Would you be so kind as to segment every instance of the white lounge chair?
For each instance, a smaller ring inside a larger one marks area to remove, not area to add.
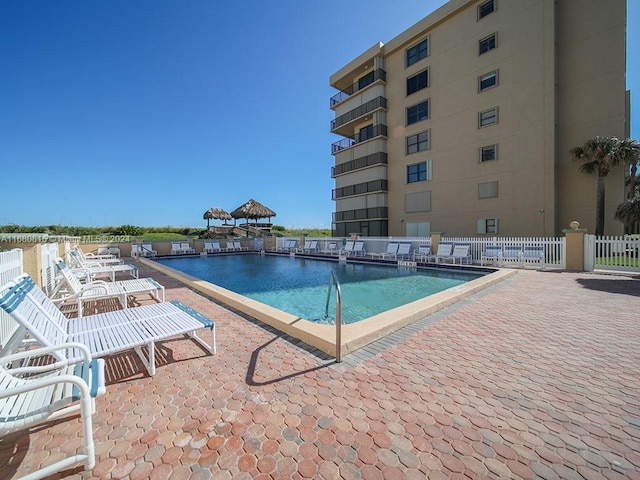
[[[165,290],[163,286],[151,278],[140,278],[131,280],[107,282],[96,280],[82,284],[78,278],[68,267],[60,257],[54,262],[62,278],[50,296],[56,304],[65,304],[74,303],[77,307],[78,317],[83,317],[84,303],[88,301],[94,301],[107,298],[117,297],[124,308],[128,308],[128,296],[139,293],[148,293],[159,302],[165,301]]]
[[[450,256],[438,255],[438,261],[446,262],[450,261],[454,264],[458,263],[462,264],[466,263],[471,265],[472,257],[469,252],[470,250],[470,244],[456,244],[453,248]]]
[[[397,250],[396,258],[401,259],[406,259],[410,258],[411,254],[411,243],[409,242],[401,242],[398,247],[398,252]]]
[[[76,453],[46,466],[22,478],[44,478],[83,461],[86,469],[91,470],[95,465],[95,451],[91,416],[95,410],[95,398],[105,392],[104,369],[104,360],[100,359],[92,360],[88,349],[83,344],[61,344],[55,346],[33,349],[2,357],[0,364],[0,434],[6,434],[26,429],[44,422],[57,419],[79,411],[82,423],[82,453]],[[50,364],[37,366],[22,365],[15,368],[5,367],[15,362],[23,362],[30,358],[47,355],[54,355],[72,349],[81,357],[76,363],[65,360]]]
[[[302,253],[316,253],[319,251],[318,242],[317,240],[310,240],[306,241],[305,239],[305,243],[303,248],[298,248],[298,251]]]
[[[207,253],[212,253],[221,252],[222,250],[218,241],[205,241],[203,251]]]
[[[75,246],[71,251],[80,261],[96,263],[102,265],[113,265],[124,264],[123,260],[112,255],[111,254],[103,255],[85,254],[79,246]]]
[[[110,277],[111,281],[115,281],[116,274],[121,272],[128,273],[134,278],[138,278],[138,268],[133,265],[124,264],[108,265],[103,265],[93,262],[87,262],[83,260],[71,249],[67,254],[67,258],[70,268],[78,273],[82,273],[85,278],[90,279],[96,276],[105,276]]]
[[[173,255],[179,255],[183,253],[182,246],[180,241],[173,241],[172,244],[171,252],[169,252]]]
[[[190,246],[188,241],[181,241],[180,244],[181,253],[186,254],[190,254],[195,253],[195,249],[191,247]]]
[[[135,258],[142,255],[142,245],[138,243],[132,243],[131,246],[131,258]]]
[[[141,247],[141,256],[154,258],[157,254],[157,252],[153,247],[151,243],[143,243]]]
[[[332,255],[338,255],[340,252],[337,242],[329,242],[326,246],[322,251],[322,253]]]
[[[450,258],[453,250],[453,244],[444,242],[438,244],[438,249],[434,257],[436,264],[442,259]]]
[[[344,248],[340,250],[340,254],[345,255],[349,255],[353,252],[355,241],[351,240],[345,243]]]
[[[241,244],[241,242],[236,240],[236,241],[233,242],[234,249],[237,251],[247,251],[248,249],[247,247],[243,247]]]
[[[133,349],[138,355],[152,377],[155,373],[155,342],[183,334],[188,335],[212,353],[216,353],[215,332],[215,323],[196,311],[176,301],[145,305],[130,309],[85,316],[81,318],[67,318],[26,273],[8,284],[8,290],[0,300],[0,307],[15,319],[19,325],[25,329],[34,340],[44,346],[57,346],[70,342],[77,342],[87,346],[93,359]],[[82,356],[78,348],[53,353],[59,361],[74,361]],[[210,330],[212,337],[211,346],[199,338],[196,332],[204,328]]]
[[[484,252],[481,255],[480,263],[482,267],[487,263],[494,264],[499,266],[502,262],[503,250],[501,245],[487,245]]]
[[[373,257],[378,257],[382,259],[391,258],[396,258],[399,245],[399,242],[393,241],[388,242],[386,250],[383,252],[373,252],[369,254]]]
[[[413,252],[413,257],[414,261],[419,262],[426,262],[435,261],[435,256],[432,252],[431,245],[424,244],[418,246],[418,249]]]

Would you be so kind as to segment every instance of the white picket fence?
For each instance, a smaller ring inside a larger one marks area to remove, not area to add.
[[[8,289],[6,285],[12,280],[23,273],[23,249],[14,249],[0,252],[0,298],[4,295]],[[4,348],[8,340],[18,331],[18,324],[6,313],[0,309],[0,353]]]
[[[590,271],[596,270],[611,271],[617,271],[640,272],[640,263],[638,257],[640,250],[640,239],[621,236],[609,236],[597,237],[594,235],[585,235],[584,243],[585,259],[585,270]]]
[[[442,237],[440,241],[458,244],[471,244],[470,253],[474,262],[479,264],[482,255],[488,245],[497,245],[503,248],[508,246],[511,247],[517,246],[523,248],[533,246],[537,247],[542,246],[544,249],[544,268],[559,269],[566,269],[566,237]]]

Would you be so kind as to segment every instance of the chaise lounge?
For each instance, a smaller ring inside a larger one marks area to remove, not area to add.
[[[0,299],[0,307],[11,316],[36,341],[45,347],[56,346],[70,342],[81,343],[89,349],[92,358],[100,358],[108,355],[134,349],[145,366],[150,376],[155,375],[155,342],[183,334],[188,335],[203,346],[211,353],[216,353],[215,332],[215,323],[196,311],[176,301],[145,305],[130,309],[85,316],[80,318],[67,318],[45,293],[39,288],[28,274],[23,274],[8,284],[8,290]],[[81,357],[81,351],[76,348],[53,353],[59,361],[75,361]],[[205,328],[211,331],[212,341],[210,345],[196,335],[196,331]],[[148,353],[144,354],[143,347]]]

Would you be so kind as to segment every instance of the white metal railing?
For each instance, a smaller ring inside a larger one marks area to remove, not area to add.
[[[0,298],[9,289],[5,286],[12,280],[23,273],[23,253],[22,249],[12,249],[12,250],[0,252]],[[6,346],[7,342],[18,329],[18,325],[4,310],[0,310],[0,351]]]
[[[606,270],[640,272],[640,264],[638,257],[640,250],[640,239],[621,236],[609,236],[597,237],[593,235],[585,235],[585,269],[588,269],[588,262],[591,255],[593,259],[593,269]]]

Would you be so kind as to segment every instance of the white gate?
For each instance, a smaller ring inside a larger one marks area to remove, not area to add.
[[[585,240],[585,270],[592,261],[593,269],[600,270],[640,272],[640,266],[638,257],[640,250],[640,239],[635,238],[607,236],[601,237],[596,237],[593,235],[588,235],[589,238]]]

